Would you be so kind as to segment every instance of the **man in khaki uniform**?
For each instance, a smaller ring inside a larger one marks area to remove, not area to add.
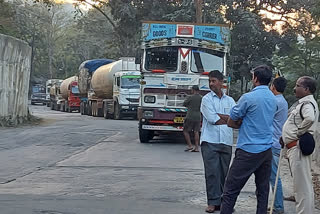
[[[296,201],[296,214],[310,214],[314,213],[314,192],[312,183],[311,164],[311,155],[306,156],[302,154],[299,144],[299,137],[305,133],[308,132],[314,136],[315,133],[319,116],[319,108],[313,96],[316,90],[316,80],[307,76],[303,76],[298,79],[294,88],[294,93],[299,100],[290,108],[288,118],[283,127],[282,136],[283,141],[286,147],[293,178],[294,189],[294,193]]]

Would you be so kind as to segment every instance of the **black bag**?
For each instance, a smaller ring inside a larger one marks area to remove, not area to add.
[[[312,154],[315,148],[315,141],[313,137],[313,135],[308,132],[305,133],[299,137],[299,143],[300,149],[303,155],[307,156]],[[304,118],[302,114],[302,108],[304,104],[305,103],[303,103],[300,109],[300,115],[303,120]],[[309,103],[315,108],[314,104],[311,102]]]
[[[308,132],[307,132],[302,135],[301,135],[299,139],[299,143],[300,149],[303,155],[307,156],[312,154],[315,148],[315,141],[312,135]]]

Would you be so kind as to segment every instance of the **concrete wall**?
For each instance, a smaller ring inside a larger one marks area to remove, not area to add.
[[[7,126],[16,125],[22,122],[28,118],[28,93],[30,76],[31,56],[31,49],[28,44],[22,41],[9,36],[4,35],[0,34],[0,126]]]

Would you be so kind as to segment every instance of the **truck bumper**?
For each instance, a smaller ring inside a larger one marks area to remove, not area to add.
[[[176,126],[160,125],[142,125],[142,129],[148,130],[161,131],[176,131],[180,132],[183,131],[183,126]]]
[[[46,104],[47,102],[47,100],[41,99],[31,99],[31,103],[39,103]]]
[[[137,112],[138,106],[136,105],[120,105],[120,112],[123,114],[137,114]]]

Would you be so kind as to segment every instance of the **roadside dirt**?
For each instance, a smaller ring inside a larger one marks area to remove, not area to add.
[[[312,180],[313,180],[314,191],[315,193],[315,207],[320,210],[320,176],[319,172],[315,172],[315,170],[312,174],[313,176]]]

